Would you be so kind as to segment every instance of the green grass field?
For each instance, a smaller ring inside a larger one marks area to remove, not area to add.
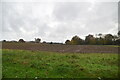
[[[107,54],[95,53],[84,54],[74,53],[65,53],[47,52],[32,51],[20,50],[15,50],[3,49],[2,52],[2,66],[3,64],[2,70],[2,74],[3,78],[117,78],[118,76],[118,54],[111,54],[105,53]]]

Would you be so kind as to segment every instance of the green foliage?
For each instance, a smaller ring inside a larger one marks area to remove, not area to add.
[[[36,43],[40,43],[41,39],[39,38],[35,38],[35,41]]]
[[[118,31],[118,35],[120,38],[120,31]]]
[[[85,41],[86,44],[91,44],[89,45],[93,44],[96,44],[94,36],[89,34],[90,35],[86,36]]]
[[[2,70],[2,74],[3,78],[36,78],[34,77],[41,78],[99,78],[97,77],[104,78],[117,78],[118,70],[118,54],[109,54],[91,53],[87,54],[67,53],[62,54],[53,52],[42,52],[34,51],[16,50],[12,50],[4,49],[6,50],[2,50]]]
[[[73,38],[72,38],[70,42],[70,40],[66,40],[65,44],[66,43],[67,44],[80,45],[86,44],[87,45],[116,45],[120,44],[120,40],[118,36],[117,35],[107,34],[104,36],[103,37],[103,33],[102,35],[101,33],[97,35],[100,37],[94,37],[94,36],[90,34],[87,36],[86,36],[85,40],[83,40],[78,36],[73,36]]]
[[[65,43],[66,44],[70,44],[70,40],[66,40]]]
[[[25,41],[23,39],[19,39],[19,42],[24,43]]]
[[[112,44],[113,44],[113,38],[114,38],[111,34],[107,34],[107,36],[106,34],[104,40],[105,38],[105,44],[109,45]]]
[[[6,42],[6,40],[1,41],[4,42]]]
[[[103,45],[104,43],[104,38],[95,38],[95,41],[97,45]]]
[[[76,45],[83,44],[83,40],[78,36],[77,35],[75,36],[71,39],[70,44]]]

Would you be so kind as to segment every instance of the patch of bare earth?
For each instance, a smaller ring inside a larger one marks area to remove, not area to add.
[[[69,45],[55,44],[47,44],[33,43],[2,43],[2,49],[16,49],[25,50],[40,51],[44,51],[57,52],[66,53],[64,52],[73,53],[118,53],[118,47],[112,47],[106,46],[102,45],[104,46],[94,45]]]

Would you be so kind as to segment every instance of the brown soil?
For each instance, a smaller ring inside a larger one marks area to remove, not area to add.
[[[2,43],[2,49],[16,49],[25,50],[40,51],[47,51],[54,52],[58,52],[65,53],[63,52],[78,53],[118,53],[118,47],[103,46],[97,45],[69,45],[55,44],[47,44],[33,43]]]

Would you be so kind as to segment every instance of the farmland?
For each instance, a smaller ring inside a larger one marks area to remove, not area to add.
[[[17,49],[24,50],[39,51],[43,51],[58,52],[63,53],[67,52],[74,53],[118,53],[118,50],[119,46],[109,45],[69,45],[55,44],[41,44],[37,43],[39,44],[35,43],[37,44],[33,43],[3,43],[2,46],[3,49]]]
[[[117,55],[118,50],[118,46],[109,46],[85,45],[69,45],[51,44],[44,44],[26,43],[3,43],[2,56],[2,60],[3,64],[2,73],[3,78],[117,78],[118,76],[118,53]]]

